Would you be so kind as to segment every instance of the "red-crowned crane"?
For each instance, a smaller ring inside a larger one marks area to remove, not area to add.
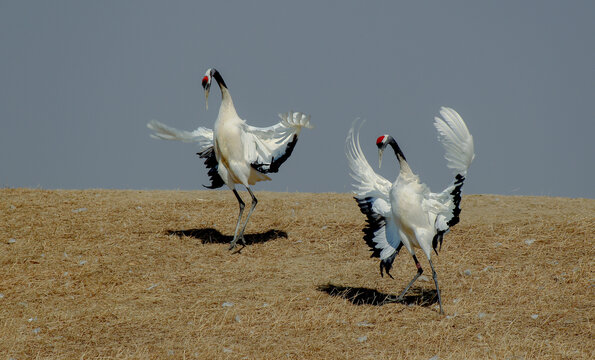
[[[359,132],[356,133],[354,121],[346,140],[346,153],[351,171],[351,175],[355,181],[355,198],[361,211],[367,218],[367,224],[363,231],[365,240],[372,252],[372,257],[380,257],[380,271],[382,276],[384,271],[391,277],[390,270],[396,256],[403,244],[412,256],[418,272],[400,295],[397,301],[402,301],[405,294],[423,271],[413,248],[421,248],[429,262],[436,288],[441,315],[443,310],[436,272],[431,261],[431,253],[432,249],[437,253],[438,244],[442,245],[443,237],[451,227],[459,222],[461,191],[467,170],[474,158],[474,148],[473,139],[460,115],[453,109],[442,107],[440,111],[442,118],[436,116],[434,124],[438,132],[438,137],[444,148],[448,167],[454,171],[455,177],[454,183],[439,193],[432,193],[426,185],[420,182],[419,177],[413,173],[401,149],[393,137],[386,135],[379,136],[376,142],[378,149],[380,166],[384,149],[390,145],[394,151],[400,166],[400,171],[394,183],[375,173],[364,156],[359,141]]]
[[[257,202],[250,186],[259,181],[271,180],[267,174],[278,172],[280,165],[284,163],[291,154],[296,144],[302,127],[310,128],[310,116],[297,112],[279,114],[281,121],[273,126],[262,128],[250,126],[238,116],[228,89],[219,72],[214,69],[208,69],[202,81],[208,108],[208,98],[212,80],[215,79],[221,91],[222,99],[218,114],[213,130],[201,127],[191,132],[179,130],[153,120],[146,125],[155,133],[150,135],[155,138],[188,142],[198,142],[200,147],[198,154],[204,160],[212,184],[204,187],[214,189],[226,185],[232,190],[238,201],[240,209],[233,239],[230,244],[229,250],[234,249],[238,240],[245,246],[244,231]],[[245,221],[240,231],[241,220],[245,204],[235,188],[237,183],[245,186],[252,198],[252,204]]]

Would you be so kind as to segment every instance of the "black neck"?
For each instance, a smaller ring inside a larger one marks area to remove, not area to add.
[[[397,158],[400,163],[401,161],[401,159],[405,161],[406,161],[406,159],[403,153],[400,148],[395,139],[391,136],[389,140],[389,143],[393,149]]]
[[[219,72],[215,69],[212,70],[212,75],[215,79],[219,85],[221,87],[225,87],[227,90],[227,87],[224,81]]]

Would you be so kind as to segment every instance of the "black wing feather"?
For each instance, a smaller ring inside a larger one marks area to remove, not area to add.
[[[386,226],[386,219],[381,215],[373,211],[372,207],[375,198],[371,197],[368,197],[361,199],[354,197],[362,213],[367,217],[366,221],[367,223],[366,227],[362,230],[364,233],[364,239],[372,252],[371,257],[381,258],[379,257],[383,249],[376,248],[376,244],[374,241],[375,234],[381,229]],[[382,277],[385,271],[387,275],[393,278],[390,272],[395,258],[404,243],[399,242],[395,252],[386,259],[381,260],[380,265],[380,272]]]
[[[276,173],[279,171],[279,167],[289,158],[293,151],[298,140],[297,134],[295,134],[290,142],[288,142],[285,151],[282,155],[277,158],[273,158],[269,164],[264,164],[256,163],[250,164],[254,169],[264,174],[269,173]]]
[[[463,182],[464,184],[465,177],[459,174],[457,174],[455,178],[455,187],[452,191],[450,195],[452,196],[454,205],[453,213],[453,217],[447,222],[448,229],[438,230],[433,238],[432,243],[433,248],[436,254],[439,254],[437,249],[441,249],[444,234],[452,227],[457,224],[460,220],[459,216],[461,212],[460,204],[462,197],[461,197]],[[438,244],[441,246],[438,248]]]
[[[373,202],[374,198],[368,197],[361,199],[354,197],[359,207],[361,212],[366,216],[366,220],[367,226],[362,230],[364,233],[364,239],[372,252],[371,257],[379,258],[381,253],[382,249],[376,248],[376,244],[373,240],[375,236],[375,233],[386,225],[386,221],[384,217],[377,213],[372,210]]]
[[[211,182],[211,186],[203,185],[203,186],[210,189],[215,189],[221,187],[225,184],[218,172],[218,164],[214,150],[213,146],[211,146],[198,153],[199,157],[205,159],[204,164],[209,169],[208,174],[210,178]]]

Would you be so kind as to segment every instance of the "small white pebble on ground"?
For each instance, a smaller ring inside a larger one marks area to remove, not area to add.
[[[4,298],[4,294],[2,293],[0,293],[0,299]]]
[[[427,276],[423,275],[421,275],[420,277],[419,275],[418,281],[427,282],[429,281],[429,278]]]
[[[270,305],[267,303],[263,303],[262,307],[267,307]]]
[[[453,303],[455,303],[455,304],[461,301],[461,298],[455,298],[454,300],[453,298]]]
[[[370,323],[369,323],[366,321],[361,321],[363,322],[359,322],[358,321],[357,326],[364,327],[372,327],[375,325]]]
[[[222,307],[232,307],[234,304],[231,302],[224,302],[223,304],[222,302]]]
[[[38,327],[38,328],[33,329],[33,333],[35,334],[39,334],[41,332],[41,328]]]
[[[473,273],[471,271],[470,269],[466,269],[464,272],[464,275],[469,276]]]
[[[362,343],[366,341],[367,341],[367,336],[362,336],[357,339],[358,341],[358,342]]]
[[[434,356],[427,360],[440,360],[439,356],[437,355]]]
[[[485,318],[487,315],[486,313],[481,312],[479,313],[478,314],[478,318],[481,319]]]
[[[223,352],[226,353],[231,353],[233,352],[232,349],[228,348],[223,348]]]
[[[483,272],[490,271],[494,269],[494,267],[492,266],[487,266],[481,271]]]
[[[325,230],[329,227],[325,225],[323,226],[322,226],[321,230]]]
[[[504,244],[500,242],[496,242],[494,245],[497,247],[499,247],[503,245]]]
[[[16,243],[16,239],[15,238],[11,238],[8,240],[8,244],[11,244]]]
[[[148,291],[152,290],[153,289],[158,286],[158,284],[154,284],[156,283],[152,284],[147,288],[145,289]]]
[[[537,319],[539,315],[538,314],[535,314],[531,315],[531,317],[534,321],[535,320]]]
[[[80,208],[72,210],[73,213],[78,213],[82,212],[87,211],[87,208],[83,207],[84,208]]]
[[[88,262],[85,260],[81,260],[80,262],[79,260],[79,265],[81,265],[81,266],[86,264]]]
[[[480,334],[478,334],[477,337],[480,341],[481,340],[483,339],[483,336]]]
[[[168,350],[168,356],[173,356],[174,355],[174,351],[172,350]]]
[[[456,312],[452,315],[448,315],[447,314],[446,319],[451,319],[457,316],[459,314]]]
[[[16,206],[12,205],[10,205],[10,209],[12,210],[16,209]]]
[[[241,321],[241,319],[239,315],[236,315],[235,320],[236,322],[240,323]]]
[[[532,245],[535,241],[535,239],[531,238],[532,239],[527,239],[524,241],[526,245]]]

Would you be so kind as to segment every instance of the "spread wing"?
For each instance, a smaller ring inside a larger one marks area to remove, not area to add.
[[[198,142],[201,151],[206,150],[206,148],[213,146],[213,130],[204,127],[200,127],[190,133],[190,131],[180,130],[166,125],[156,120],[151,120],[147,125],[147,127],[155,132],[149,136],[156,139],[175,140],[185,142]]]
[[[403,245],[400,238],[398,228],[392,216],[389,194],[392,184],[383,177],[375,173],[367,161],[361,149],[359,138],[359,133],[355,131],[356,120],[349,131],[346,141],[346,153],[350,168],[350,175],[357,182],[353,184],[356,195],[355,199],[361,211],[366,217],[367,226],[363,229],[364,239],[372,252],[371,257],[380,257],[380,271],[382,276],[384,270],[390,277],[390,270],[396,256]]]
[[[366,217],[366,226],[363,230],[364,234],[364,239],[372,252],[371,257],[375,257],[380,258],[380,272],[382,276],[384,270],[392,278],[390,271],[395,258],[399,251],[403,245],[400,238],[398,228],[393,219],[390,206],[385,200],[373,197],[360,198],[354,197],[361,211]]]
[[[442,107],[440,111],[442,118],[436,116],[434,124],[437,130],[439,140],[444,147],[447,166],[456,174],[454,183],[449,186],[440,193],[429,193],[422,204],[431,216],[435,216],[434,225],[436,232],[432,244],[435,251],[439,243],[441,247],[444,234],[448,232],[450,228],[458,223],[461,210],[460,205],[462,188],[467,171],[475,156],[473,138],[461,116],[452,108]]]
[[[155,132],[149,136],[156,139],[175,140],[185,142],[195,142],[199,144],[200,151],[197,153],[201,159],[205,159],[204,163],[208,170],[208,175],[211,181],[211,185],[205,187],[213,189],[223,186],[224,182],[218,172],[218,164],[213,146],[213,130],[204,127],[200,127],[191,132],[174,128],[166,125],[155,120],[151,120],[146,126]]]
[[[310,124],[310,116],[299,112],[289,112],[284,114],[279,114],[281,121],[273,126],[261,128],[248,125],[244,122],[242,131],[245,155],[252,167],[262,173],[273,173],[278,172],[279,168],[290,156],[297,142],[302,128],[313,128]]]
[[[356,181],[353,185],[354,191],[359,198],[372,197],[383,199],[385,202],[390,203],[389,196],[390,189],[392,185],[390,181],[375,173],[370,165],[367,161],[362,151],[359,140],[359,131],[356,132],[355,128],[357,121],[356,119],[350,129],[346,141],[346,154],[350,169],[350,175]]]

